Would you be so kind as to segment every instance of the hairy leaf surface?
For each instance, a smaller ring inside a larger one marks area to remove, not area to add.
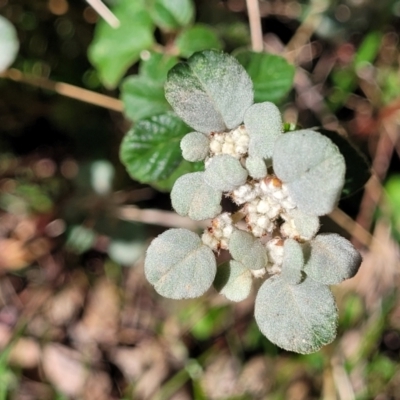
[[[284,281],[290,284],[297,284],[301,282],[302,276],[302,271],[304,264],[304,258],[302,246],[296,241],[289,238],[285,240],[284,247],[283,260],[281,276]]]
[[[144,267],[146,277],[160,295],[168,298],[175,299],[193,298],[198,297],[205,293],[210,287],[214,280],[216,272],[216,262],[215,257],[211,249],[203,244],[198,235],[186,229],[170,229],[157,237],[150,245],[147,251]]]
[[[260,240],[256,238],[251,234],[241,230],[237,229],[233,231],[228,243],[229,251],[234,259],[241,262],[246,268],[251,269],[257,270],[265,267],[268,260],[266,251],[265,247],[261,244]]]
[[[211,187],[204,181],[204,172],[196,172],[184,175],[177,179],[171,192],[171,200],[174,210],[179,214],[183,216],[188,216],[194,220],[202,220],[215,217],[223,210],[220,204],[222,197],[222,192]]]
[[[261,158],[260,157],[248,156],[246,159],[246,163],[245,163],[247,171],[248,171],[250,176],[255,179],[260,179],[264,178],[267,174],[267,167],[265,161]]]
[[[17,55],[19,47],[19,43],[17,34],[16,30],[12,24],[7,19],[0,15],[0,73],[6,70],[14,61]]]
[[[309,254],[304,269],[307,275],[313,279],[324,284],[330,285],[339,283],[346,279],[352,278],[357,272],[362,261],[361,255],[347,239],[335,233],[326,233],[317,235],[314,239],[310,241],[310,245]]]
[[[261,331],[269,340],[283,349],[304,354],[316,352],[323,346],[332,342],[336,336],[337,316],[337,311],[334,298],[328,287],[308,278],[297,285],[288,284],[280,276],[274,276],[264,282],[257,295],[255,305],[255,319]]]
[[[280,136],[276,142],[273,157],[273,165],[276,175],[286,184],[290,195],[300,210],[311,215],[322,215],[330,213],[337,204],[344,183],[345,169],[345,161],[338,149],[328,138],[312,130],[300,130],[286,133]]]
[[[214,282],[214,286],[217,291],[228,299],[235,302],[239,302],[247,298],[251,291],[253,278],[250,270],[241,263],[235,260],[231,260],[218,266],[216,276]]]
[[[209,152],[209,140],[207,136],[199,132],[191,132],[184,136],[181,141],[180,144],[181,149],[183,158],[191,162],[204,160]]]
[[[189,125],[197,131],[208,134],[212,132],[219,132],[235,128],[242,122],[245,111],[253,102],[252,82],[246,72],[236,59],[224,53],[216,51],[204,51],[195,54],[184,63],[180,63],[170,70],[165,88],[166,97],[176,113]]]

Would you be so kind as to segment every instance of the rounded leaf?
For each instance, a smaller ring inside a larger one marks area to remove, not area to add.
[[[244,69],[236,59],[224,53],[210,50],[196,53],[184,63],[180,63],[170,70],[165,88],[166,97],[176,113],[189,125],[197,131],[208,134],[212,132],[221,132],[235,128],[241,123],[245,112],[253,102],[253,92],[251,80]]]
[[[211,186],[218,190],[225,191],[231,191],[245,183],[248,175],[247,171],[242,166],[239,160],[229,155],[219,155],[214,157],[206,169],[204,176],[205,181]]]
[[[184,159],[191,162],[200,161],[205,159],[209,152],[209,139],[203,134],[199,132],[191,132],[184,136],[181,141],[180,146],[182,151],[182,155]]]
[[[283,125],[280,111],[273,103],[267,102],[253,105],[245,112],[244,121],[250,139],[248,152],[250,156],[259,157],[266,159],[270,159],[273,153],[274,147],[276,141],[283,131]]]
[[[315,236],[318,231],[320,227],[319,217],[312,215],[306,214],[299,210],[300,209],[295,208],[287,212],[291,218],[296,230],[300,236],[301,239],[306,240],[311,240]]]
[[[166,231],[153,240],[147,251],[144,266],[145,274],[148,281],[154,286],[156,291],[162,296],[173,299],[193,298],[198,297],[205,293],[211,286],[216,274],[216,262],[215,257],[211,249],[203,244],[198,235],[186,229],[171,229]]]
[[[310,243],[309,254],[305,265],[304,270],[308,276],[317,281],[327,285],[337,284],[346,279],[352,278],[357,272],[362,261],[361,255],[348,240],[337,234],[329,233],[317,235]]]
[[[267,174],[267,169],[265,161],[261,158],[260,157],[249,156],[246,160],[246,168],[248,171],[250,176],[255,179],[260,179],[264,178]]]
[[[224,263],[217,268],[217,272],[214,283],[214,286],[218,292],[230,300],[235,302],[239,302],[247,298],[251,291],[253,278],[249,269],[239,262],[232,259],[231,261]]]
[[[263,283],[257,295],[255,303],[255,319],[262,333],[273,343],[286,350],[304,354],[316,352],[323,346],[332,342],[336,336],[337,318],[337,310],[334,298],[328,287],[308,278],[297,285],[288,284],[280,276],[274,276]]]
[[[273,168],[279,179],[286,183],[289,194],[300,210],[311,215],[323,215],[331,212],[337,203],[344,183],[345,169],[344,159],[337,147],[331,140],[317,132],[310,130],[301,130],[286,133],[278,138],[275,145],[273,157]]]
[[[283,252],[283,260],[281,273],[282,279],[286,282],[290,284],[297,284],[301,282],[302,276],[302,271],[304,264],[304,258],[302,246],[295,240],[289,238],[285,240]]]
[[[183,216],[188,216],[194,220],[202,220],[214,217],[221,213],[222,209],[220,204],[222,197],[222,192],[211,187],[204,181],[204,172],[195,172],[184,175],[177,179],[171,192],[171,200],[174,210],[179,214]]]
[[[14,61],[17,55],[19,47],[19,43],[16,30],[12,24],[7,19],[0,15],[0,72],[5,71]]]
[[[252,234],[241,230],[235,229],[232,234],[229,241],[228,245],[229,251],[232,256],[235,260],[239,261],[247,268],[257,270],[265,267],[268,260],[266,250],[262,244],[259,239],[255,238]]]

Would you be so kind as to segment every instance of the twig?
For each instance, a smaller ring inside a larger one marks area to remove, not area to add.
[[[354,400],[356,397],[349,377],[344,367],[343,362],[339,358],[339,356],[334,356],[331,361],[332,373],[336,389],[338,393],[340,400]]]
[[[95,105],[115,111],[122,112],[123,110],[123,103],[118,99],[85,89],[72,85],[60,82],[55,82],[46,78],[27,75],[15,69],[10,69],[1,74],[0,76],[14,81],[28,84],[33,86],[52,91],[64,96]]]
[[[86,0],[89,5],[107,22],[110,26],[116,29],[120,26],[120,21],[105,4],[100,0]]]
[[[183,228],[193,230],[204,229],[207,225],[207,221],[195,222],[185,217],[179,216],[174,212],[152,209],[140,209],[134,206],[122,206],[119,210],[119,218],[124,220],[133,221],[162,226],[168,227]]]
[[[259,7],[258,0],[246,0],[248,14],[249,16],[249,22],[250,26],[252,47],[253,51],[258,52],[262,52],[264,49],[262,30],[261,24],[261,20]]]

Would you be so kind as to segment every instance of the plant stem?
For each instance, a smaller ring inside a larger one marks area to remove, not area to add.
[[[110,26],[116,29],[120,26],[120,21],[105,4],[100,0],[86,0],[89,5],[107,22]]]
[[[250,26],[252,47],[253,51],[258,52],[262,52],[264,49],[261,21],[258,0],[246,0],[248,14],[249,16],[249,22]]]
[[[52,91],[64,96],[95,105],[115,111],[122,112],[123,110],[123,103],[118,99],[72,85],[60,82],[55,82],[46,78],[33,76],[24,74],[20,71],[15,69],[10,69],[1,74],[0,76],[14,81],[28,84],[43,89]]]

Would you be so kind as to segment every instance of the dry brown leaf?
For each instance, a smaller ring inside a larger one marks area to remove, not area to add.
[[[267,360],[265,356],[256,356],[249,360],[245,365],[240,375],[238,385],[240,393],[246,393],[250,394],[254,398],[259,398],[263,396],[267,393],[270,388],[272,383],[271,380],[272,369]]]
[[[13,346],[11,350],[9,355],[8,362],[12,365],[27,369],[31,368],[35,368],[39,363],[41,352],[40,346],[36,340],[32,338],[24,337],[20,337]]]
[[[112,388],[112,383],[109,375],[102,371],[92,371],[90,375],[87,380],[84,390],[83,396],[83,400],[109,400],[111,396],[110,396]]]
[[[42,366],[47,379],[51,383],[60,391],[67,396],[76,397],[80,396],[83,391],[88,378],[89,372],[85,367],[80,353],[60,344],[51,343],[45,346],[42,355]]]
[[[16,239],[0,239],[0,269],[9,270],[17,270],[28,266],[31,260],[31,256],[29,251],[25,248],[24,243]]]

